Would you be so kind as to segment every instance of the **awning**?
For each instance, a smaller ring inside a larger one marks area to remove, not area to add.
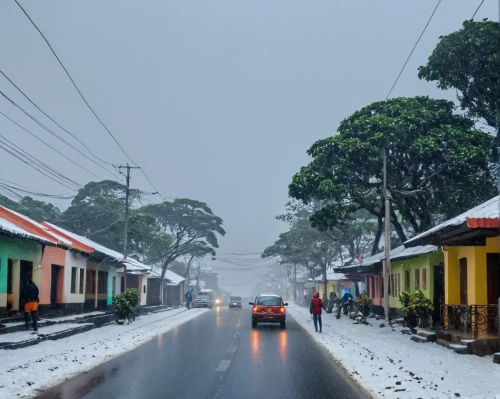
[[[470,228],[500,228],[500,220],[498,217],[492,218],[472,218],[466,217],[467,226]]]
[[[304,284],[304,288],[315,288],[316,286],[316,282],[308,282]]]

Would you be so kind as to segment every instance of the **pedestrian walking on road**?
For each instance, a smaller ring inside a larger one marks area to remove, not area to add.
[[[185,295],[186,301],[186,306],[188,310],[190,309],[190,305],[192,301],[192,293],[193,289],[192,289],[188,291],[187,291]]]
[[[310,304],[310,312],[313,316],[314,326],[317,333],[318,331],[318,321],[319,323],[319,333],[323,332],[322,331],[322,320],[321,318],[323,303],[322,299],[320,297],[318,292],[314,292]]]
[[[29,316],[31,312],[31,315],[34,333],[38,332],[37,323],[37,311],[39,300],[39,290],[35,283],[28,279],[26,282],[22,292],[22,300],[23,304],[26,329],[29,330]]]

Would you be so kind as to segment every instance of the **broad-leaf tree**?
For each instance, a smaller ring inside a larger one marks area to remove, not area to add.
[[[172,238],[170,245],[157,245],[154,251],[152,251],[147,261],[149,263],[156,263],[161,262],[162,268],[162,279],[171,262],[183,256],[192,256],[196,258],[201,258],[207,255],[215,256],[218,245],[218,235],[225,236],[225,231],[222,226],[223,222],[221,218],[215,215],[206,203],[194,200],[180,198],[170,202],[166,201],[160,204],[147,206],[141,209],[143,211],[154,217],[161,236],[167,236]]]
[[[430,228],[436,219],[452,217],[492,197],[496,191],[489,167],[491,160],[490,148],[492,140],[490,135],[473,129],[473,121],[463,116],[455,114],[453,102],[443,100],[436,100],[425,97],[408,98],[395,98],[388,101],[376,102],[365,107],[341,122],[337,135],[317,141],[307,152],[314,160],[295,175],[289,187],[290,196],[306,203],[321,202],[322,208],[314,212],[311,219],[315,226],[332,228],[344,225],[355,211],[365,210],[371,214],[378,225],[372,253],[376,252],[383,228],[384,207],[383,194],[383,152],[387,153],[387,174],[388,186],[391,196],[391,221],[400,241],[406,241],[408,235],[424,231]],[[402,219],[409,225],[409,231],[405,230]]]
[[[27,216],[32,219],[38,222],[46,221],[56,224],[60,222],[61,212],[57,207],[50,203],[36,200],[28,196],[23,197],[18,201],[14,201],[5,196],[0,195],[0,205],[1,205],[9,209]]]
[[[474,117],[484,118],[489,125],[499,127],[500,107],[500,24],[492,21],[474,22],[476,21],[468,20],[463,23],[463,29],[442,37],[433,52],[426,65],[419,68],[419,77],[428,81],[435,81],[440,89],[456,89],[461,107]]]

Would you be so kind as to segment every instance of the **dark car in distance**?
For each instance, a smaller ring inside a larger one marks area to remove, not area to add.
[[[229,308],[242,308],[242,301],[241,297],[237,296],[231,296],[229,300]]]
[[[279,323],[281,328],[286,328],[286,311],[285,307],[289,304],[284,302],[281,296],[274,294],[259,294],[253,302],[248,303],[253,306],[252,308],[252,328],[256,328],[259,322],[274,323]]]

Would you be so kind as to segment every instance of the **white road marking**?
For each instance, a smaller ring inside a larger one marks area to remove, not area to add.
[[[232,353],[236,352],[237,348],[237,346],[236,345],[233,345],[229,346],[229,347],[227,351],[228,353]]]
[[[230,366],[231,362],[230,360],[221,360],[218,367],[215,371],[218,372],[225,372],[228,368]]]

